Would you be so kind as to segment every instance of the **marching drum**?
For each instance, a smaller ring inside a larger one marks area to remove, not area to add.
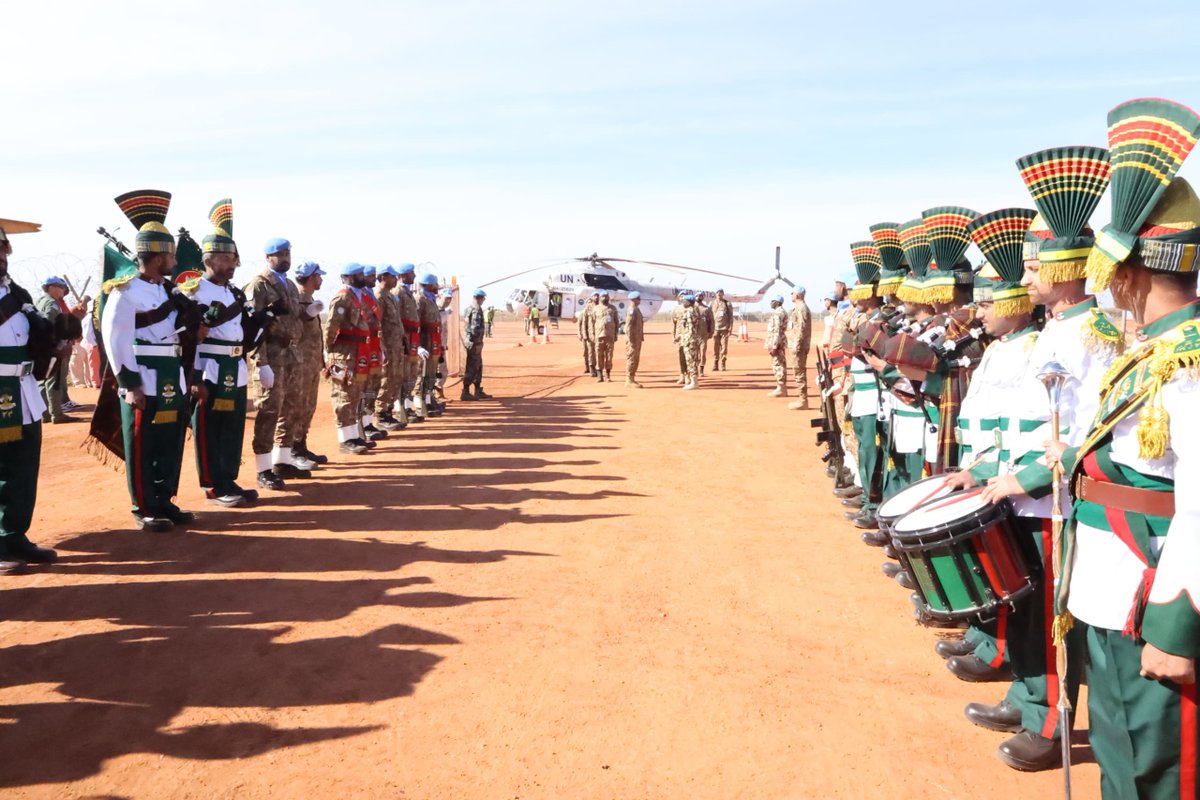
[[[981,499],[982,488],[948,494],[943,498],[924,503],[892,523],[890,533],[896,551],[907,557],[909,569],[915,579],[925,615],[937,620],[954,621],[967,620],[976,616],[987,618],[995,614],[1002,606],[1014,603],[1033,591],[1036,572],[1035,562],[1028,557],[1013,519],[1011,506],[1007,500],[992,506]]]
[[[876,515],[881,531],[890,537],[894,523],[902,517],[918,507],[934,500],[947,496],[952,490],[945,485],[945,475],[936,475],[914,482],[899,491],[879,506]]]

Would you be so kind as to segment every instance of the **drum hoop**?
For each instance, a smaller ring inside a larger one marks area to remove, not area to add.
[[[949,521],[914,530],[901,532],[897,530],[900,521],[916,511],[927,510],[929,506],[953,496],[966,496],[966,492],[931,501],[914,509],[900,518],[891,527],[893,537],[914,540],[926,540],[930,543],[953,541],[959,541],[989,527],[1003,518],[1012,516],[1011,502],[1006,498],[995,504],[987,504]]]

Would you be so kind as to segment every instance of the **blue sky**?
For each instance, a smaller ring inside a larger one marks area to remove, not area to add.
[[[1010,3],[1005,5],[742,2],[254,2],[218,7],[121,1],[27,4],[6,10],[4,176],[0,215],[43,222],[45,232],[15,239],[17,277],[95,256],[95,226],[123,224],[112,197],[131,188],[164,188],[176,195],[168,223],[204,233],[207,208],[220,197],[232,196],[245,280],[260,263],[260,243],[279,234],[294,241],[295,255],[335,267],[342,262],[430,262],[468,286],[530,266],[590,252],[695,265],[762,279],[770,270],[775,245],[783,246],[784,274],[818,292],[850,265],[848,244],[881,220],[905,221],[931,205],[965,205],[981,212],[1030,203],[1012,163],[1019,155],[1053,145],[1105,143],[1106,110],[1131,96],[1158,95],[1200,106],[1200,66],[1194,58],[1200,4]]]

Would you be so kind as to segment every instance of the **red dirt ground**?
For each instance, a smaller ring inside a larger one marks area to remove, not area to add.
[[[906,592],[879,574],[880,550],[863,546],[830,493],[806,414],[766,397],[771,375],[760,341],[734,344],[729,373],[710,374],[696,393],[677,390],[669,338],[655,322],[643,353],[645,391],[585,378],[571,324],[547,346],[520,345],[511,323],[484,351],[491,403],[453,403],[446,416],[398,434],[367,457],[338,456],[329,406],[323,398],[311,444],[333,463],[250,510],[218,510],[203,503],[188,448],[180,503],[203,514],[195,531],[155,535],[131,531],[123,478],[78,450],[84,426],[47,426],[34,539],[60,549],[59,564],[0,582],[0,793],[7,797],[278,798],[985,798],[1053,797],[1061,791],[1061,773],[1021,774],[1007,769],[992,754],[1004,736],[975,728],[961,716],[965,702],[999,700],[1004,686],[960,684],[930,650],[936,635],[912,622]],[[1075,797],[1098,797],[1098,771],[1078,734]],[[242,485],[253,483],[248,437]]]

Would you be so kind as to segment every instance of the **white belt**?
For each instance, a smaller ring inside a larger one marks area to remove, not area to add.
[[[134,344],[133,351],[135,356],[156,357],[180,357],[183,351],[179,345],[171,344]]]
[[[243,355],[244,349],[242,345],[236,345],[232,346],[228,345],[199,344],[197,353],[201,355],[239,357]]]
[[[5,377],[23,376],[32,374],[33,361],[25,361],[18,364],[0,364],[0,376]]]

